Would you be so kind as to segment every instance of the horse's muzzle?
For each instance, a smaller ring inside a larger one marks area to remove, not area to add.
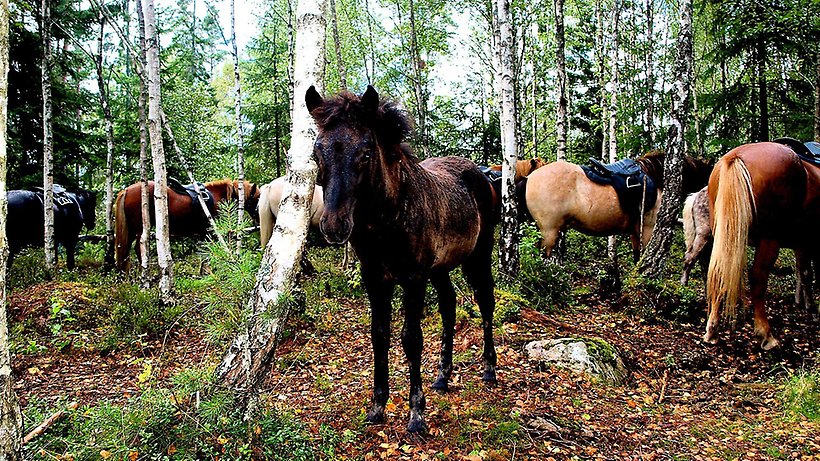
[[[330,217],[324,213],[320,220],[319,227],[321,232],[329,244],[343,244],[347,242],[351,235],[353,227],[352,219],[345,217],[337,217],[339,216]]]

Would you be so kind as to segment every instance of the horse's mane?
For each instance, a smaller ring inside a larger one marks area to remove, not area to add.
[[[338,125],[364,126],[374,131],[379,142],[384,147],[396,146],[391,149],[392,153],[417,160],[410,147],[402,144],[412,132],[413,126],[405,111],[397,104],[391,101],[380,102],[378,108],[374,111],[363,104],[360,96],[344,91],[335,96],[325,99],[321,105],[315,109],[311,113],[320,130],[326,130]]]
[[[663,151],[655,149],[649,152],[640,158],[636,159],[636,161],[644,172],[653,180],[658,188],[662,189],[664,186],[664,167],[665,155]]]

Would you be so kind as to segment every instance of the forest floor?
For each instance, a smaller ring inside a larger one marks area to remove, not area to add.
[[[279,362],[265,389],[265,402],[294,416],[314,436],[330,427],[339,435],[332,459],[548,460],[553,459],[820,459],[820,424],[783,410],[782,391],[785,383],[798,370],[817,370],[820,347],[820,323],[791,307],[785,295],[771,303],[772,322],[783,343],[777,351],[764,353],[756,345],[749,320],[733,331],[723,331],[718,346],[705,345],[701,340],[703,319],[693,324],[647,319],[614,309],[591,294],[576,296],[572,306],[546,315],[525,307],[515,320],[495,328],[498,357],[498,384],[489,387],[482,383],[480,360],[482,336],[477,320],[461,313],[456,330],[454,372],[450,391],[442,395],[428,388],[426,418],[430,433],[420,436],[406,434],[408,373],[399,338],[403,315],[394,314],[390,369],[391,394],[385,424],[367,426],[363,420],[371,395],[372,361],[367,303],[362,296],[338,296],[327,285],[318,296],[325,308],[310,316],[292,314],[288,332],[277,353]],[[72,400],[87,406],[103,401],[123,404],[140,392],[146,373],[153,374],[160,385],[181,369],[214,366],[222,351],[207,342],[192,306],[159,337],[137,337],[128,344],[107,351],[91,344],[100,331],[82,328],[82,319],[73,320],[72,337],[47,351],[33,339],[54,333],[55,299],[70,299],[79,304],[93,287],[81,281],[40,283],[12,291],[10,298],[11,323],[25,321],[25,330],[16,332],[18,346],[13,361],[17,392],[25,409],[32,401],[56,406]],[[527,359],[522,347],[531,340],[567,337],[601,337],[619,349],[630,372],[626,384],[615,387],[557,367],[546,367]],[[440,322],[434,308],[429,308],[424,323],[425,341],[422,374],[429,386],[437,373]],[[460,302],[470,303],[463,293]]]

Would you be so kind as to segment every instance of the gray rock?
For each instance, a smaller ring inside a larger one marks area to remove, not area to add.
[[[609,384],[619,385],[623,383],[627,372],[622,360],[616,348],[600,338],[560,338],[558,339],[534,341],[529,343],[525,346],[525,351],[531,360],[554,365],[589,375]]]

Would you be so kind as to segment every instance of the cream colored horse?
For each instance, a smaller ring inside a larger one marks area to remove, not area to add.
[[[258,205],[260,222],[260,239],[261,247],[265,248],[272,234],[274,224],[278,215],[284,185],[287,179],[283,176],[276,179],[270,183],[262,186]],[[318,230],[319,220],[322,214],[323,208],[323,192],[321,186],[316,186],[314,191],[310,214],[310,225]]]

